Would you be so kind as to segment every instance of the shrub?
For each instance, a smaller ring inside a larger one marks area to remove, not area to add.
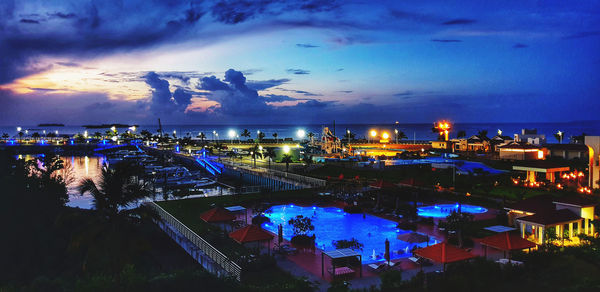
[[[294,234],[297,235],[305,235],[310,231],[314,230],[314,226],[312,223],[312,219],[308,217],[304,217],[303,215],[299,215],[294,218],[290,219],[287,223],[292,226]]]
[[[266,222],[270,222],[270,218],[267,217],[262,215],[258,215],[252,218],[252,224],[255,225],[261,225]]]
[[[381,285],[380,287],[382,292],[385,291],[397,291],[401,288],[403,284],[402,279],[402,272],[399,270],[389,270],[381,273],[380,277],[381,279]]]
[[[304,246],[310,246],[314,245],[315,240],[316,236],[314,235],[310,236],[303,234],[301,235],[296,235],[291,238],[291,243],[295,245]]]
[[[354,238],[353,238],[349,240],[343,240],[333,241],[332,244],[336,249],[340,249],[349,248],[355,250],[362,250],[364,246],[364,245]]]

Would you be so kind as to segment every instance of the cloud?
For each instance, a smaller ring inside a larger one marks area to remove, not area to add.
[[[32,24],[38,24],[41,23],[37,20],[31,19],[21,19],[20,21],[21,23]]]
[[[56,64],[61,66],[68,67],[80,67],[81,65],[77,63],[73,62],[56,62]]]
[[[563,39],[567,40],[572,39],[576,39],[585,38],[589,37],[600,36],[600,31],[586,31],[582,32],[579,32],[572,34],[564,36]]]
[[[346,93],[351,93],[354,91],[350,90],[341,90],[343,91],[339,91],[337,92]]]
[[[414,95],[414,92],[408,90],[406,91],[401,92],[394,94],[393,95],[393,96],[398,97],[403,97],[407,98],[406,97]]]
[[[468,19],[460,18],[458,19],[454,19],[447,21],[443,22],[442,25],[459,25],[472,24],[476,22],[476,20],[472,19]]]
[[[300,43],[296,44],[297,47],[304,48],[316,48],[320,46],[316,45],[305,43]]]
[[[56,12],[54,13],[48,13],[46,14],[50,17],[54,17],[64,19],[73,19],[77,17],[78,16],[74,13],[70,13]]]
[[[302,75],[310,74],[310,72],[309,70],[299,69],[286,69],[286,72],[291,74]]]
[[[266,102],[274,102],[293,101],[297,101],[298,99],[284,95],[266,94],[268,95],[264,96]]]
[[[191,94],[180,88],[176,89],[174,93],[171,93],[169,81],[161,79],[159,75],[154,72],[150,72],[143,77],[145,81],[151,88],[152,93],[149,102],[151,111],[156,114],[179,112],[184,112],[191,103]]]
[[[340,72],[344,70],[344,68],[340,68],[336,69],[336,72]]]
[[[229,86],[225,83],[221,81],[216,77],[215,76],[211,76],[209,77],[205,77],[200,80],[200,86],[197,88],[210,91],[225,90],[230,90]]]
[[[463,42],[461,41],[463,40],[451,39],[433,39],[430,41],[434,42],[449,43]]]
[[[247,84],[248,87],[253,89],[259,91],[278,86],[286,83],[290,81],[290,79],[284,78],[280,79],[274,79],[259,81],[248,81]]]
[[[279,87],[275,89],[288,92],[298,93],[296,94],[302,94],[305,96],[322,96],[322,94],[314,93],[306,91],[300,90],[287,89],[285,88]]]
[[[513,45],[513,48],[518,49],[523,48],[527,48],[528,46],[528,45],[520,43],[517,43]]]

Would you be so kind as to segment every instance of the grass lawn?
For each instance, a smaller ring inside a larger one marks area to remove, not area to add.
[[[302,201],[316,198],[315,189],[302,189],[304,190],[287,191],[253,194],[234,196],[225,196],[158,202],[160,206],[180,220],[184,224],[208,241],[226,255],[234,259],[240,256],[249,254],[248,250],[228,237],[219,227],[206,223],[198,217],[203,212],[210,209],[214,206],[251,205],[257,203],[296,200]],[[261,285],[283,283],[289,283],[293,278],[290,274],[275,266],[257,271],[245,271],[244,279],[244,283],[251,285]]]

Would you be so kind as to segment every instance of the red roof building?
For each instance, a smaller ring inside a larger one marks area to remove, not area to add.
[[[247,226],[230,233],[229,237],[241,244],[252,242],[269,241],[273,239],[274,235],[256,225],[247,225]]]
[[[235,215],[231,212],[227,210],[222,208],[216,207],[205,212],[200,215],[200,218],[206,222],[211,223],[223,222],[232,221],[235,219]]]
[[[487,256],[487,246],[506,252],[504,253],[509,252],[514,250],[518,250],[529,249],[537,246],[536,244],[528,240],[523,238],[519,235],[515,233],[511,232],[503,232],[490,236],[486,237],[480,240],[480,244],[485,247],[485,253]]]
[[[443,242],[434,245],[419,249],[415,250],[414,254],[427,259],[444,264],[445,269],[445,264],[450,263],[466,260],[476,257],[476,256],[467,251],[446,243],[447,242]]]

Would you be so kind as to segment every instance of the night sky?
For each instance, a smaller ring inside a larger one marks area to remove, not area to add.
[[[58,1],[0,0],[0,125],[58,122],[68,124],[116,122],[129,123],[154,123],[157,117],[170,124],[273,123],[321,123],[335,119],[341,123],[420,122],[429,123],[442,118],[457,122],[554,122],[600,119],[600,1],[483,1],[479,0],[441,1],[275,1],[182,1],[172,0]]]

